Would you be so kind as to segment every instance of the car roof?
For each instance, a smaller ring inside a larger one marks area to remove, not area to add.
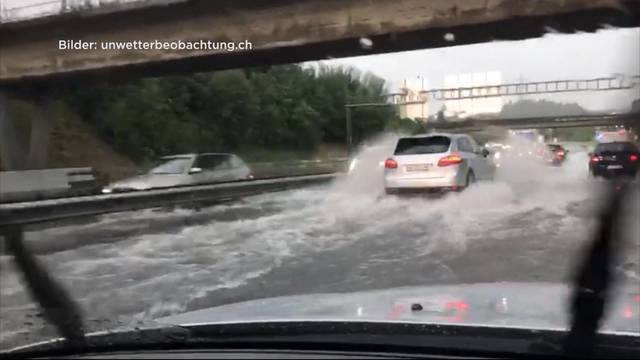
[[[195,155],[222,155],[229,156],[233,156],[236,154],[230,153],[200,153]]]
[[[602,142],[597,144],[597,145],[612,144],[629,144],[636,145],[633,142],[629,141],[612,141],[610,142]]]
[[[399,139],[408,138],[421,138],[439,136],[454,138],[465,136],[468,136],[465,134],[445,133],[441,133],[433,132],[435,133],[416,134],[418,135],[406,136],[402,137]]]
[[[633,142],[629,141],[613,141],[611,142],[605,142],[599,143],[594,147],[596,148],[608,145],[626,145],[630,147],[637,148],[639,147]]]
[[[161,159],[165,159],[180,158],[190,158],[195,156],[197,154],[174,154],[176,155],[172,155],[162,156]]]
[[[225,155],[230,156],[236,154],[228,153],[216,153],[210,152],[212,153],[193,153],[181,154],[169,155],[161,157],[161,159],[183,158],[189,158],[197,156],[206,155]]]

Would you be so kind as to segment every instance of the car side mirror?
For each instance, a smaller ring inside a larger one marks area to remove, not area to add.
[[[593,156],[593,154],[594,153],[590,152],[588,154],[589,157]]]
[[[189,174],[193,174],[202,173],[203,169],[198,167],[194,167],[189,170]]]
[[[483,148],[481,149],[481,153],[483,157],[487,157],[490,153],[489,149]]]

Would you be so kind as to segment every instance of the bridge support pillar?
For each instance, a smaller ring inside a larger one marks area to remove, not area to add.
[[[10,110],[10,97],[8,93],[4,91],[0,91],[0,169],[5,170],[19,170],[43,168],[47,166],[48,150],[49,141],[54,122],[51,117],[50,102],[46,101],[42,102],[36,102],[32,112],[30,114],[30,119],[25,119],[31,126],[25,126],[28,124],[20,124],[14,112]],[[25,136],[25,132],[24,128],[30,128],[30,133]]]
[[[44,100],[46,101],[37,103],[37,108],[31,120],[31,130],[29,144],[29,152],[28,161],[27,161],[29,169],[39,169],[47,167],[48,151],[50,136],[54,123],[54,119],[52,119],[51,102]]]
[[[20,169],[26,164],[26,152],[24,148],[21,149],[18,133],[15,122],[10,119],[8,94],[4,91],[0,91],[0,169],[5,170],[11,170]]]

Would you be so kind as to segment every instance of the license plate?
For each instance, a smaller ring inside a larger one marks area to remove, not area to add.
[[[428,171],[430,167],[430,165],[428,164],[419,164],[415,165],[408,165],[405,167],[406,171],[410,172],[419,171]]]
[[[624,167],[621,165],[608,165],[607,168],[609,170],[621,169]]]

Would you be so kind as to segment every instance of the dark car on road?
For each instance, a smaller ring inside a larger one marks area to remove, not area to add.
[[[608,143],[599,143],[591,154],[590,152],[589,169],[591,174],[595,177],[603,177],[607,178],[623,176],[635,177],[637,173],[639,165],[639,160],[640,152],[635,144],[630,142],[612,142]]]
[[[559,166],[563,164],[566,159],[567,154],[568,150],[561,145],[557,144],[546,144],[546,151],[544,155],[544,159],[551,165],[555,166]]]

